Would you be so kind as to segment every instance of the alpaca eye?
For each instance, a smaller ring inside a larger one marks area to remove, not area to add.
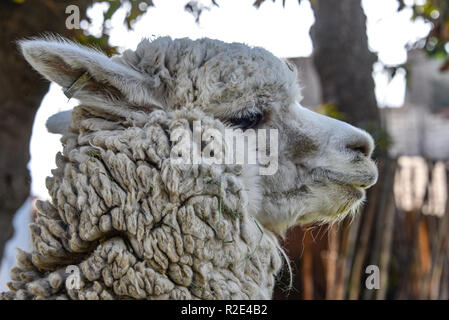
[[[231,124],[240,128],[243,130],[249,129],[254,127],[259,123],[262,118],[262,114],[260,113],[249,113],[244,116],[228,119]]]

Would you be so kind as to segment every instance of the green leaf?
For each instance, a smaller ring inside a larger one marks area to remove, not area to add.
[[[121,1],[119,0],[111,0],[107,2],[110,4],[108,9],[104,14],[104,21],[105,21],[111,18],[114,14],[121,6]]]
[[[338,110],[338,109],[334,104],[330,103],[325,103],[321,105],[316,109],[316,112],[336,119],[343,120],[347,117],[346,116],[345,113],[342,112]]]
[[[145,13],[149,6],[154,6],[154,5],[152,0],[142,1],[131,0],[130,3],[131,3],[131,7],[130,11],[125,19],[128,29],[132,29],[132,22],[134,21],[140,16]],[[144,2],[147,6],[146,8],[142,10],[141,6],[139,5]]]

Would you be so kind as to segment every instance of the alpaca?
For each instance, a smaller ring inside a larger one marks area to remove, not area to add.
[[[6,299],[271,299],[276,274],[280,271],[282,252],[275,237],[296,224],[331,222],[341,220],[364,200],[366,189],[377,181],[377,169],[371,158],[374,146],[372,138],[364,131],[343,122],[314,113],[298,104],[301,98],[296,69],[261,48],[209,39],[198,40],[161,38],[142,41],[135,51],[127,50],[121,55],[109,58],[100,52],[57,37],[20,41],[20,47],[27,61],[46,78],[62,86],[67,96],[77,98],[81,104],[73,110],[50,118],[48,124],[49,131],[62,133],[63,152],[56,157],[57,168],[46,181],[52,200],[38,203],[39,218],[30,226],[34,250],[30,253],[18,251],[18,266],[12,269],[11,291],[0,294]],[[221,132],[229,128],[238,128],[243,135],[251,130],[275,129],[278,134],[276,153],[269,156],[278,163],[274,174],[259,175],[260,164],[188,164],[170,160],[175,147],[187,147],[186,141],[176,144],[170,135],[180,128],[192,136],[196,135],[195,122],[201,122],[200,135],[211,129]]]

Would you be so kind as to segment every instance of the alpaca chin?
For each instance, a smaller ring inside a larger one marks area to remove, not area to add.
[[[349,215],[354,216],[365,199],[365,190],[360,188],[331,183],[327,184],[307,185],[309,186],[298,189],[302,191],[290,192],[289,196],[279,197],[272,197],[268,196],[264,197],[261,210],[259,210],[257,217],[266,228],[282,236],[291,227],[298,225],[334,223],[338,223]]]
[[[310,224],[331,224],[340,222],[348,216],[354,216],[365,199],[365,190],[348,186],[345,186],[332,184],[328,186],[321,186],[316,188],[312,188],[313,192],[316,196],[311,198],[308,202],[307,208],[310,210],[297,218],[296,223],[301,225]]]

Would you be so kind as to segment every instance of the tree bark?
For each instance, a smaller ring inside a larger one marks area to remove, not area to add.
[[[366,18],[362,8],[360,0],[342,0],[338,1],[320,0],[314,0],[313,5],[316,20],[311,29],[314,51],[313,57],[315,66],[321,82],[323,102],[335,105],[339,111],[345,113],[345,121],[358,126],[365,126],[368,121],[380,125],[380,118],[374,91],[375,86],[372,74],[373,63],[377,60],[376,54],[369,52],[366,31]]]
[[[13,215],[29,195],[30,183],[30,177],[27,167],[29,159],[29,142],[35,114],[43,97],[48,90],[48,83],[31,68],[22,57],[16,45],[16,41],[23,38],[37,36],[48,32],[57,33],[69,37],[76,31],[66,29],[65,22],[66,17],[65,8],[69,4],[65,1],[51,0],[40,0],[26,1],[20,4],[10,0],[0,1],[0,161],[0,260],[3,255],[4,243],[12,235],[13,229],[11,223]],[[92,0],[84,0],[76,2],[82,14],[90,4]]]

